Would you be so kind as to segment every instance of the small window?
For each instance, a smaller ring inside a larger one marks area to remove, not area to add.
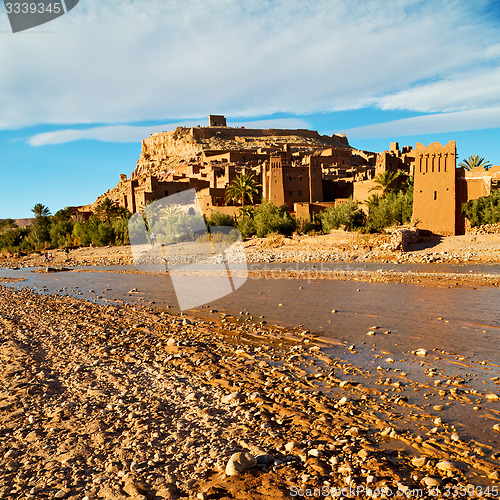
[[[293,193],[292,191],[289,191],[288,194],[291,198]]]
[[[299,190],[298,194],[300,195],[298,196],[302,196],[302,191]]]
[[[434,191],[434,200],[437,200],[437,191]]]
[[[165,190],[165,192],[164,196],[168,196],[169,194],[168,190]]]

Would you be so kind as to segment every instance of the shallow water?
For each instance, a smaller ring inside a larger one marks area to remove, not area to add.
[[[493,392],[500,394],[500,386],[489,379],[500,375],[500,289],[480,287],[476,289],[427,287],[409,284],[327,280],[271,279],[249,279],[238,291],[209,304],[207,308],[245,317],[253,317],[255,322],[262,321],[261,316],[270,324],[308,329],[336,343],[328,351],[332,356],[352,362],[376,375],[378,365],[383,367],[383,377],[397,378],[394,368],[405,371],[411,381],[432,385],[430,389],[416,393],[405,391],[411,403],[422,405],[444,404],[443,420],[454,422],[461,436],[477,439],[500,451],[500,436],[491,430],[493,423],[500,420],[500,402],[477,401],[480,411],[472,411],[472,405],[454,401],[450,406],[440,398],[434,385],[434,379],[446,380],[458,376],[466,382],[464,388],[482,393]],[[103,272],[93,272],[92,267],[83,272],[34,273],[29,270],[8,271],[0,269],[0,277],[24,277],[26,281],[8,285],[14,287],[32,287],[43,293],[60,293],[99,302],[121,301],[161,309],[168,305],[178,310],[173,288],[168,275],[117,273],[115,268],[100,268]],[[419,272],[458,272],[480,274],[498,274],[500,266],[437,265],[418,265]],[[401,273],[406,269],[417,273],[417,266],[386,264],[362,264],[361,270],[392,269]],[[420,348],[427,349],[428,354],[424,359],[409,352]],[[353,270],[353,264],[334,264],[334,269]],[[431,379],[424,371],[434,366],[439,374]],[[266,268],[289,268],[294,264],[267,264]],[[368,336],[367,332],[376,325],[375,336]],[[356,354],[346,348],[351,344],[356,346]],[[199,286],[211,278],[198,278]],[[390,356],[396,362],[389,364],[384,360]],[[206,312],[207,306],[195,310]],[[127,293],[135,287],[138,293]],[[474,401],[478,396],[468,395]],[[300,264],[312,268],[313,264]]]

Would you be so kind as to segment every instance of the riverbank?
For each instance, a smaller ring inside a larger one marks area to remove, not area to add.
[[[244,242],[248,263],[263,263],[278,262],[295,263],[318,262],[349,262],[364,263],[368,262],[419,263],[500,263],[500,234],[484,234],[431,238],[412,244],[406,252],[391,249],[391,236],[383,234],[366,235],[350,232],[338,231],[325,235],[311,236],[297,235],[290,237],[276,235],[265,238],[252,238]],[[62,250],[52,250],[53,260],[49,265],[54,266],[105,266],[130,265],[134,263],[130,245],[117,247],[79,248],[70,251],[68,255]],[[0,267],[35,267],[48,265],[43,254],[33,254],[16,258],[3,253],[0,257]]]
[[[421,498],[432,498],[437,486],[443,493],[463,490],[473,499],[481,489],[499,484],[498,451],[478,442],[462,440],[457,430],[442,418],[442,407],[418,407],[409,403],[405,393],[427,388],[386,367],[377,390],[357,380],[374,376],[347,362],[324,355],[328,346],[301,330],[286,330],[208,311],[205,317],[179,316],[136,308],[97,305],[67,297],[45,296],[26,290],[13,291],[2,286],[0,290],[0,344],[2,396],[0,400],[1,498],[143,499],[208,498],[289,498],[292,491],[323,487],[334,494],[347,486],[357,493],[353,498],[366,498],[366,488],[423,492]],[[443,405],[468,403],[466,381],[451,379],[443,388]],[[237,470],[227,463],[238,452],[248,452],[248,470],[229,475]],[[491,412],[491,433],[499,419],[500,412]]]

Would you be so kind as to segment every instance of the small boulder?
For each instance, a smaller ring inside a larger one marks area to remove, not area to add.
[[[232,455],[229,460],[226,466],[225,472],[229,476],[237,475],[243,471],[249,469],[253,467],[257,464],[257,460],[253,455],[248,452],[240,452]]]

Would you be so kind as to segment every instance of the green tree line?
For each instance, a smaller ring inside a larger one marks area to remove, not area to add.
[[[48,207],[38,202],[32,210],[35,217],[32,226],[25,228],[15,227],[13,219],[8,219],[0,224],[0,248],[13,253],[30,253],[55,248],[62,248],[93,245],[98,246],[129,244],[127,222],[131,214],[125,209],[118,206],[107,197],[97,206],[95,211],[88,220],[74,216],[71,208],[61,209],[52,216]]]

